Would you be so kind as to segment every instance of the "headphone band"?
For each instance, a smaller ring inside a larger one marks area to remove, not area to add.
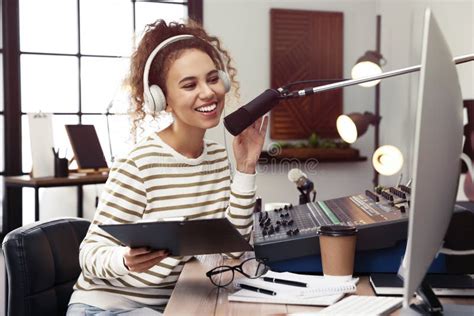
[[[189,34],[183,34],[174,36],[168,38],[160,43],[150,54],[145,64],[143,76],[143,83],[144,89],[150,89],[149,80],[149,72],[153,61],[156,56],[160,50],[173,43],[178,41],[187,39],[198,38],[193,35]],[[223,71],[227,73],[227,68],[223,58],[221,54],[217,48],[210,43],[209,44],[214,50],[217,54],[218,58],[219,58],[223,68]]]

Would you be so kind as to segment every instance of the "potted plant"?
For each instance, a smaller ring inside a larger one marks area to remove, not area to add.
[[[274,150],[276,156],[283,158],[289,158],[306,159],[315,158],[321,160],[347,160],[359,158],[359,150],[350,147],[348,143],[346,143],[339,139],[328,139],[319,137],[316,133],[312,133],[310,137],[306,140],[298,142],[277,142],[275,146],[277,146],[279,150]]]

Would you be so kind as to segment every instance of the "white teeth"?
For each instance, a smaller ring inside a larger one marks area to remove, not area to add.
[[[197,108],[196,111],[203,112],[210,112],[216,109],[217,105],[215,104],[211,104],[213,105],[204,106]]]

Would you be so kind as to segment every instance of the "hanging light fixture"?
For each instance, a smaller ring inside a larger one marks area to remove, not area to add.
[[[390,145],[385,145],[378,148],[374,153],[372,159],[372,163],[375,170],[379,173],[383,175],[389,176],[394,174],[401,170],[403,163],[403,155],[397,147]]]
[[[375,51],[366,51],[364,55],[357,60],[356,64],[352,67],[351,75],[353,79],[358,79],[370,76],[377,75],[382,73],[382,67],[386,62],[383,56],[379,53]],[[375,80],[369,82],[361,83],[360,86],[367,87],[371,87],[377,85],[381,80]]]
[[[361,136],[367,131],[369,125],[373,125],[375,126],[379,124],[381,117],[377,116],[370,112],[364,112],[363,114],[359,113],[352,113],[345,115],[340,115],[337,119],[336,124],[337,130],[340,136],[345,142],[349,143],[353,143]]]

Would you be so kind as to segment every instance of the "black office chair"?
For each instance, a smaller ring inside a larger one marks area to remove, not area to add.
[[[38,222],[13,230],[5,236],[2,246],[5,258],[5,264],[7,272],[7,315],[11,316],[36,315],[65,315],[68,303],[73,290],[73,286],[81,271],[79,264],[79,245],[85,236],[90,224],[88,220],[77,218],[63,218],[42,222]]]

